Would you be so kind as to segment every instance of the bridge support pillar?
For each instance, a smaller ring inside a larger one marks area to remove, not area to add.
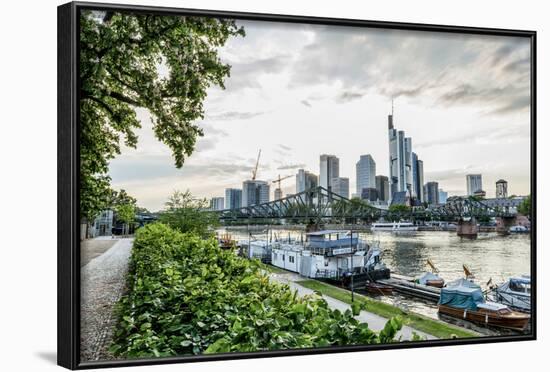
[[[496,220],[496,232],[499,234],[503,235],[507,235],[511,232],[509,232],[510,227],[511,227],[518,223],[516,217],[497,217]]]
[[[457,227],[457,235],[461,237],[464,237],[472,239],[476,239],[478,234],[479,229],[475,217],[473,217],[468,221],[466,221],[461,218],[458,222]]]

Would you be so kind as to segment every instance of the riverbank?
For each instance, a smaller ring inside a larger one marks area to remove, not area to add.
[[[223,228],[228,231],[264,231],[267,229],[275,231],[288,230],[292,230],[306,233],[306,226],[299,224],[265,224],[267,225],[262,225],[224,226]],[[362,224],[325,224],[324,229],[352,230],[358,232],[371,232],[371,226]],[[418,225],[418,231],[425,232],[433,231],[434,232],[456,232],[456,226],[452,227],[436,226]],[[479,226],[479,232],[488,233],[496,232],[496,226]]]
[[[461,328],[417,314],[411,312],[407,312],[399,308],[367,297],[360,294],[354,293],[354,300],[362,303],[367,311],[388,319],[396,316],[401,317],[403,324],[441,339],[478,337],[482,334]],[[316,280],[307,280],[302,280],[295,282],[299,285],[346,303],[351,305],[351,292]]]
[[[314,294],[321,294],[323,298],[331,309],[343,312],[347,310],[351,310],[351,301],[336,296],[328,291],[323,292],[316,289],[311,288],[306,281],[302,281],[302,277],[294,273],[285,271],[282,273],[269,273],[270,280],[279,283],[287,285],[301,297]],[[362,323],[367,323],[370,329],[374,331],[379,332],[383,330],[386,324],[393,316],[387,317],[380,315],[367,309],[368,310],[361,310],[359,314],[355,316],[355,319]],[[428,333],[404,324],[402,328],[397,334],[397,338],[406,341],[414,340],[415,335],[427,340],[437,339],[438,337]],[[316,282],[315,279],[309,282]],[[320,284],[325,284],[318,282]]]

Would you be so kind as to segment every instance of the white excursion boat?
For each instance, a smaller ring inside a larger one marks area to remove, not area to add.
[[[402,232],[413,232],[418,230],[418,226],[417,226],[410,222],[390,222],[388,223],[374,223],[370,226],[372,231],[381,231]]]
[[[511,277],[505,282],[497,286],[493,290],[496,301],[504,304],[514,309],[524,312],[531,312],[531,285],[530,276],[520,276],[518,277]]]

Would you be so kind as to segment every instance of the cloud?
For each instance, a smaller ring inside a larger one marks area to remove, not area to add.
[[[290,147],[282,144],[278,144],[278,146],[282,149],[287,151],[291,151],[293,149]]]
[[[306,167],[306,164],[302,163],[298,163],[300,164],[294,164],[284,165],[277,167],[277,170],[290,170],[304,168]]]
[[[257,59],[249,62],[229,61],[231,66],[230,77],[226,81],[226,87],[228,91],[235,91],[246,88],[257,89],[261,89],[261,85],[258,81],[262,75],[271,74],[276,74],[281,72],[288,67],[289,55],[278,55],[269,57]]]
[[[530,95],[530,41],[526,38],[503,37],[459,34],[433,33],[393,30],[318,27],[313,33],[312,41],[301,49],[292,67],[291,88],[326,85],[343,90],[335,99],[339,103],[349,102],[371,92],[394,98],[401,97],[416,98],[426,106],[440,105],[451,106],[460,105],[475,106],[481,114],[500,115],[525,112]]]
[[[365,94],[363,93],[347,91],[345,91],[341,93],[334,99],[338,103],[346,103],[362,98]]]
[[[300,103],[305,106],[310,108],[313,106],[306,100],[301,100]]]
[[[413,146],[417,149],[425,149],[437,146],[449,146],[469,144],[473,143],[486,145],[502,143],[513,143],[529,137],[530,133],[528,130],[529,126],[526,124],[519,124],[517,125],[508,125],[497,127],[499,128],[490,127],[483,130],[479,129],[461,135],[441,138],[435,138],[429,141],[418,142]]]
[[[265,112],[246,112],[228,111],[230,112],[225,112],[217,114],[211,114],[207,116],[207,120],[218,121],[222,121],[243,120],[247,120],[265,114]]]
[[[223,179],[227,177],[232,177],[239,175],[244,178],[248,176],[252,170],[252,166],[243,164],[229,163],[224,159],[215,158],[193,163],[188,159],[182,168],[176,168],[172,157],[160,155],[156,156],[139,157],[123,156],[114,159],[111,163],[109,169],[109,173],[115,183],[134,181],[143,181],[159,179],[170,177],[181,177],[185,179],[197,178],[210,179]],[[211,144],[207,142],[207,145],[201,145],[207,147]],[[139,172],[135,171],[139,168]],[[199,141],[198,146],[201,146]]]

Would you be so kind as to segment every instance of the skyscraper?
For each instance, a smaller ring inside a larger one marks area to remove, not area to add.
[[[242,205],[243,207],[261,204],[264,203],[269,202],[270,188],[269,184],[265,181],[253,180],[243,181],[242,198]]]
[[[379,198],[378,194],[378,190],[375,188],[363,188],[360,197],[361,199],[366,200],[373,202],[377,201]]]
[[[426,191],[426,200],[429,205],[435,205],[439,204],[439,187],[438,182],[429,182],[425,185]]]
[[[423,165],[423,161],[419,159],[418,158],[416,162],[417,174],[416,180],[417,184],[417,197],[422,203],[426,201],[426,197],[424,191],[423,184],[424,186],[424,176]]]
[[[472,196],[477,191],[481,191],[482,189],[482,175],[480,174],[469,174],[466,176],[467,186],[467,194],[468,196]]]
[[[302,192],[318,186],[318,179],[317,175],[303,169],[299,169],[296,175],[296,193]]]
[[[320,156],[320,170],[319,185],[327,189],[332,186],[332,180],[339,177],[339,160],[336,156],[324,154]]]
[[[349,178],[339,177],[335,178],[333,178],[331,183],[332,185],[332,192],[333,192],[341,196],[349,199]]]
[[[280,188],[276,188],[274,191],[274,200],[278,200],[282,199],[283,195],[282,190]]]
[[[441,204],[445,204],[447,200],[448,196],[448,192],[447,192],[440,188],[439,191],[439,203]]]
[[[381,201],[388,202],[389,200],[389,184],[388,177],[381,175],[375,177],[376,183],[376,187],[378,195],[378,199]]]
[[[229,209],[240,208],[242,205],[242,190],[240,189],[232,188],[228,188],[226,189],[225,190],[225,209]]]
[[[412,192],[412,139],[409,137],[405,137],[405,132],[396,130],[393,125],[393,112],[388,118],[389,148],[389,164],[390,199],[395,192],[407,191]]]
[[[496,198],[507,198],[508,194],[507,188],[508,190],[508,184],[506,180],[501,179],[496,182]]]
[[[376,175],[376,164],[371,155],[369,154],[367,155],[361,155],[359,160],[356,164],[356,191],[357,195],[362,195],[362,190],[368,188],[376,188],[376,183],[375,179]]]
[[[412,190],[411,195],[416,198],[422,203],[424,198],[423,185],[424,185],[423,178],[424,180],[423,171],[423,164],[422,160],[419,160],[416,153],[412,152]]]
[[[210,203],[210,209],[213,210],[223,210],[224,208],[224,197],[212,197]]]

